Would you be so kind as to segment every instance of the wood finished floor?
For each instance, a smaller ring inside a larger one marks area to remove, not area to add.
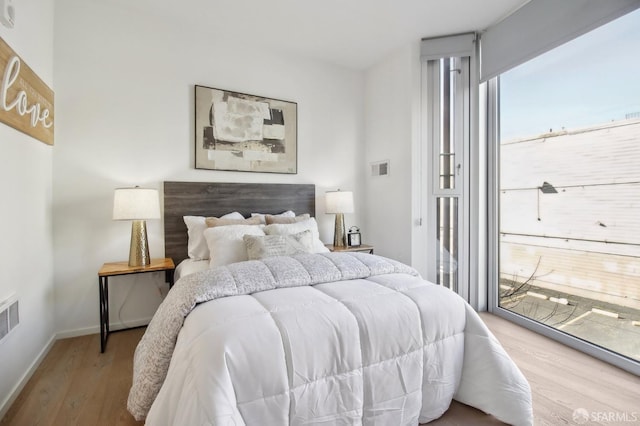
[[[140,328],[110,334],[105,354],[100,353],[100,334],[57,340],[34,374],[2,420],[0,425],[65,425],[110,425],[142,425],[144,422],[136,422],[126,409],[126,402],[131,382],[133,359],[133,352],[145,329]]]
[[[0,423],[7,425],[139,425],[126,410],[126,400],[131,382],[132,360],[134,349],[145,329],[135,329],[110,335],[106,352],[100,355],[98,334],[57,341]],[[591,421],[585,424],[602,426],[640,424],[640,378],[625,372],[490,314],[482,314],[482,317],[530,382],[533,391],[535,426],[578,424],[572,420],[574,409],[583,408],[595,416],[611,413],[624,413],[630,421],[636,415],[639,422],[615,421]],[[477,426],[502,424],[492,417],[454,401],[447,414],[429,425],[450,426]]]

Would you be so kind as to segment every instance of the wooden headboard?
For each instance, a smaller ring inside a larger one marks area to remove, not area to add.
[[[260,213],[277,214],[287,210],[291,210],[298,214],[308,213],[315,217],[315,184],[271,184],[249,183],[175,182],[166,181],[164,185],[164,227],[165,257],[171,257],[176,264],[188,257],[187,250],[188,236],[183,217],[187,215],[198,216],[221,216],[230,212],[237,211],[247,217],[252,213]]]

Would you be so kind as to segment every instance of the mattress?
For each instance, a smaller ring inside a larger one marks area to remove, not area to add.
[[[180,262],[177,266],[174,273],[174,282],[176,282],[182,277],[190,274],[208,269],[210,266],[209,260],[196,260],[188,258]]]

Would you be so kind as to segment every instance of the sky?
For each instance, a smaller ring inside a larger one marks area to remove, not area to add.
[[[549,131],[570,130],[625,119],[625,114],[640,113],[640,10],[635,11],[531,60],[505,73],[500,76],[500,99],[501,141],[506,141],[540,135]]]

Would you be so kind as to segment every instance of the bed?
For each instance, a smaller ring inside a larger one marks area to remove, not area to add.
[[[204,230],[209,250],[209,264],[182,275],[159,307],[136,350],[132,385],[127,406],[134,417],[153,425],[417,425],[439,418],[454,399],[488,413],[508,424],[532,425],[531,391],[527,381],[471,307],[450,290],[423,280],[413,268],[388,258],[362,253],[331,253],[321,249],[316,229],[313,233],[315,206],[315,187],[311,185],[236,184],[164,182],[165,254],[180,264],[193,262],[193,236],[186,232],[184,216],[222,216],[236,212],[248,219],[252,213],[263,213],[276,223],[259,225],[231,222]],[[279,219],[272,216],[287,211],[294,212],[294,219]],[[233,244],[225,239],[215,240],[214,235],[234,235]],[[228,256],[241,251],[248,260]],[[284,243],[290,252],[279,255]],[[278,250],[270,252],[275,241]],[[244,244],[237,243],[239,233]]]

